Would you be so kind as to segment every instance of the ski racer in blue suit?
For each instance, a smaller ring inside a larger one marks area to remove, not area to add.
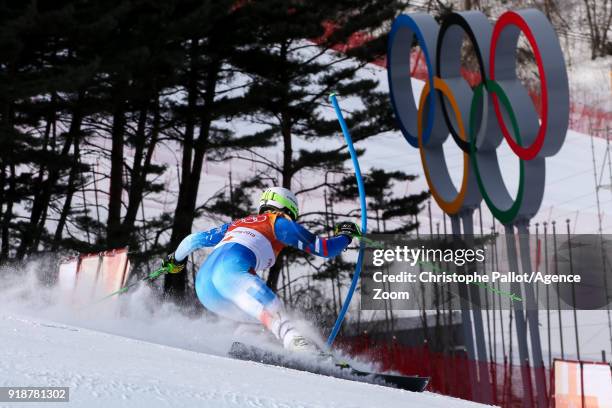
[[[341,222],[334,228],[335,236],[331,238],[317,237],[295,221],[298,216],[297,199],[293,193],[283,187],[274,187],[266,190],[261,197],[258,214],[246,217],[204,232],[193,233],[184,239],[173,254],[167,256],[162,264],[173,274],[184,269],[189,254],[203,247],[215,247],[200,268],[196,276],[195,287],[198,298],[205,307],[216,314],[240,322],[260,322],[288,349],[295,351],[321,352],[315,342],[300,333],[289,317],[281,301],[257,273],[271,267],[275,263],[278,253],[287,245],[324,258],[334,257],[341,253],[360,232],[356,224],[351,222]]]

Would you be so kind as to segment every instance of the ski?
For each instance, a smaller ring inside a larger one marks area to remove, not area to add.
[[[307,361],[300,356],[268,350],[255,346],[239,342],[234,342],[227,355],[233,358],[241,360],[258,362],[269,365],[274,365],[306,372],[350,380],[369,383],[401,389],[414,392],[423,392],[429,381],[429,377],[411,376],[371,372],[357,369],[344,362],[339,362],[324,358],[320,361]]]

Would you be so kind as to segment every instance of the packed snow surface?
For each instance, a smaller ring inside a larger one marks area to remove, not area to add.
[[[235,339],[262,346],[270,340],[250,328],[237,328],[235,324],[198,313],[189,316],[170,303],[161,303],[152,289],[144,284],[126,295],[93,305],[75,304],[80,297],[68,294],[56,285],[46,285],[39,276],[51,262],[43,258],[38,262],[32,261],[18,269],[0,268],[2,309],[0,313],[0,386],[45,386],[70,387],[70,403],[44,403],[43,407],[200,407],[256,407],[260,408],[293,407],[466,407],[478,404],[430,393],[416,393],[256,363],[228,358],[226,354]],[[356,367],[375,371],[375,362],[357,361]],[[10,405],[0,402],[0,407],[11,406],[22,407],[37,405],[18,403]],[[298,325],[306,325],[306,321],[296,320]]]
[[[0,318],[0,386],[70,386],[70,403],[48,403],[44,406],[113,407],[118,406],[141,407],[169,406],[174,407],[355,407],[466,407],[479,405],[430,393],[414,393],[373,385],[332,378],[293,370],[237,360],[53,322],[43,319],[2,312]],[[168,337],[181,336],[179,332],[167,333]]]

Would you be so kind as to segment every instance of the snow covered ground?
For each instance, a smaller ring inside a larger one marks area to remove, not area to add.
[[[116,406],[145,407],[161,406],[180,407],[192,406],[209,407],[370,407],[380,406],[465,407],[477,405],[428,393],[417,394],[290,370],[196,352],[26,317],[4,314],[0,319],[0,328],[3,346],[0,350],[0,386],[70,386],[70,404],[55,403],[48,406],[101,407]]]
[[[135,315],[117,317],[94,313],[69,313],[67,308],[49,305],[44,309],[36,309],[43,303],[19,302],[9,296],[9,305],[0,314],[0,386],[47,386],[70,387],[70,403],[47,403],[43,406],[96,407],[255,407],[259,408],[362,407],[470,407],[480,405],[431,393],[414,393],[375,385],[360,383],[251,362],[234,360],[223,356],[230,343],[228,327],[208,322],[204,318],[188,319],[167,309],[158,311],[155,318],[143,311],[139,317],[135,306]],[[143,289],[135,297],[142,301],[148,296]],[[0,407],[23,405],[1,403]],[[148,306],[144,303],[139,306],[144,310]],[[51,319],[40,315],[56,317]]]

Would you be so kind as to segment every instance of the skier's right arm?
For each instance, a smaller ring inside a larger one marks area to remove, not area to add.
[[[189,235],[183,239],[174,253],[174,257],[178,262],[182,262],[194,251],[204,247],[210,247],[214,246],[222,240],[230,224],[228,223],[207,231],[194,233]]]
[[[311,233],[298,223],[283,217],[277,217],[274,227],[276,238],[285,244],[315,255],[326,258],[331,258],[340,254],[350,243],[353,237],[358,237],[360,234],[358,227],[352,222],[342,222],[338,224],[334,230],[336,236],[329,238],[319,237]]]

